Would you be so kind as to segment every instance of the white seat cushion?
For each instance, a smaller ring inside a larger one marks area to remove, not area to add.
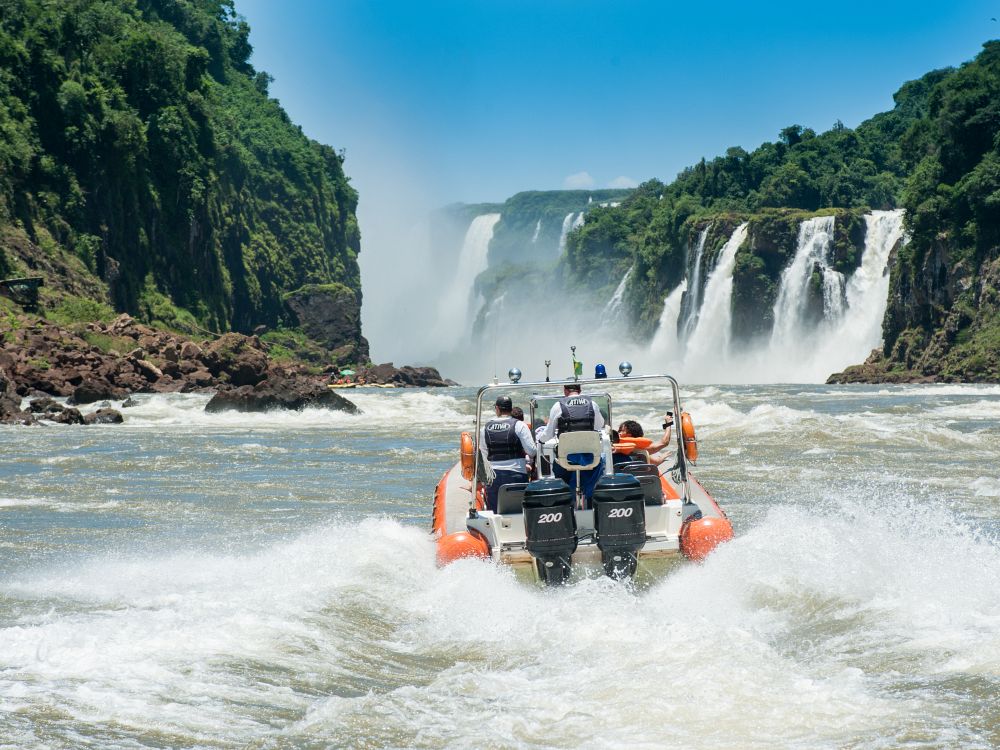
[[[556,458],[557,463],[568,471],[581,471],[595,468],[600,462],[602,448],[599,431],[579,431],[559,434],[559,440]],[[569,461],[570,456],[578,457],[582,454],[591,456],[589,462],[585,458],[583,463]]]

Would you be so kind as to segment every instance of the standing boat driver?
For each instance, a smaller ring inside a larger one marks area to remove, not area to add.
[[[488,421],[484,426],[480,436],[483,451],[494,473],[494,480],[486,486],[486,506],[491,511],[496,512],[498,495],[501,487],[507,484],[529,482],[525,456],[533,458],[536,454],[536,448],[530,430],[522,420],[515,419],[512,415],[512,402],[510,396],[499,396],[495,403],[495,418]]]
[[[578,382],[566,382],[564,386],[564,397],[555,403],[550,411],[548,423],[538,435],[539,443],[543,443],[561,433],[586,430],[601,430],[605,423],[601,411],[591,398],[581,395],[581,388]],[[582,492],[589,502],[596,484],[605,469],[603,457],[597,467],[580,473]],[[576,490],[576,472],[568,472],[556,463],[554,473],[569,484],[571,489]]]

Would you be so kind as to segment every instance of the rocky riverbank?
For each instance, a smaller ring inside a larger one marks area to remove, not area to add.
[[[109,323],[98,322],[61,326],[39,318],[10,314],[0,322],[0,422],[31,424],[41,419],[69,423],[122,421],[111,414],[81,416],[76,406],[127,399],[132,393],[217,392],[210,409],[264,410],[270,408],[302,408],[308,404],[353,411],[353,403],[326,388],[338,371],[316,374],[300,363],[274,360],[269,354],[269,346],[258,337],[233,333],[199,341],[172,332],[153,329],[124,314]],[[434,368],[396,368],[391,363],[359,369],[356,376],[367,384],[400,387],[428,387],[449,385]],[[66,397],[67,407],[57,403],[52,397]]]
[[[915,383],[953,382],[965,382],[957,379],[953,381],[934,374],[925,374],[910,370],[896,370],[892,369],[881,349],[875,349],[863,364],[849,366],[841,372],[831,374],[825,382],[830,385],[837,384],[892,384]]]

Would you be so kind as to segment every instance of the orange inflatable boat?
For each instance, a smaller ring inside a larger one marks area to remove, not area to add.
[[[526,420],[539,428],[563,393],[563,382],[519,383],[516,368],[509,383],[481,386],[476,397],[476,431],[460,435],[458,462],[443,474],[434,491],[432,518],[439,565],[470,556],[531,568],[540,580],[553,585],[568,581],[576,567],[602,568],[609,577],[630,578],[645,560],[682,556],[700,561],[733,536],[733,527],[722,509],[690,471],[699,453],[692,416],[682,409],[678,383],[669,375],[628,376],[632,365],[621,363],[622,377],[572,381],[603,415],[605,426],[599,430],[566,430],[539,444],[528,481],[499,487],[495,508],[486,507],[486,488],[493,477],[480,443],[496,397],[504,395],[526,405]],[[644,438],[611,441],[613,393],[640,385],[668,385],[673,414],[680,415],[671,443],[662,451],[668,457],[656,465],[646,451],[652,443]]]

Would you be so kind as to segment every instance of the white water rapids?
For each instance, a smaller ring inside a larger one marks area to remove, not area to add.
[[[866,387],[738,386],[686,389],[684,402],[698,423],[701,453],[697,474],[733,519],[737,537],[701,565],[681,563],[647,586],[633,587],[597,577],[551,592],[520,582],[507,569],[472,560],[436,569],[428,529],[432,486],[457,456],[457,433],[469,426],[472,391],[349,391],[364,413],[354,416],[322,411],[256,415],[206,415],[203,395],[141,396],[121,426],[0,428],[4,461],[0,479],[0,746],[24,748],[135,747],[694,748],[990,748],[1000,744],[1000,601],[995,592],[1000,573],[1000,388],[981,386]],[[615,420],[635,418],[652,430],[664,408],[664,392],[646,387],[615,400]]]

